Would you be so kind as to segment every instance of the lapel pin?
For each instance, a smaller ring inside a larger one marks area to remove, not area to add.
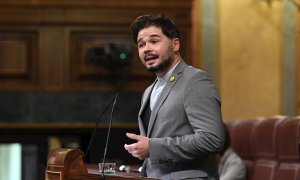
[[[175,79],[175,77],[173,76],[172,77],[171,75],[170,80],[172,83]]]

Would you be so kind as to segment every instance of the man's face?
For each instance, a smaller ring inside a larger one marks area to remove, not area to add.
[[[139,56],[143,65],[145,66],[147,70],[154,73],[158,73],[165,72],[172,63],[174,58],[174,55],[173,40],[171,40],[166,36],[163,33],[161,29],[155,26],[150,26],[139,31],[138,35],[137,36],[137,41]]]

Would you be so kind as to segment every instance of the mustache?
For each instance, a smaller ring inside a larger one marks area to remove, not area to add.
[[[146,61],[150,61],[149,60],[158,58],[160,56],[158,54],[148,53],[146,53],[144,57],[145,62]]]

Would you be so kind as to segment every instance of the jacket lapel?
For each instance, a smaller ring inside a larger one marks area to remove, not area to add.
[[[160,96],[155,105],[153,110],[152,111],[150,119],[147,133],[147,137],[150,137],[151,132],[153,127],[156,120],[157,114],[160,108],[168,96],[171,90],[180,78],[182,74],[183,69],[186,67],[186,64],[182,59],[174,70],[171,76],[172,77],[174,77],[174,80],[169,79]]]
[[[139,126],[141,133],[142,134],[146,134],[146,132],[142,118],[142,115],[145,110],[147,104],[150,100],[150,96],[153,88],[157,81],[157,78],[152,85],[148,87],[144,94],[142,99],[141,108],[138,115],[139,116],[138,120],[139,122]]]

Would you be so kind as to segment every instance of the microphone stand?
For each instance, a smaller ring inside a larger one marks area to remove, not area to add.
[[[118,96],[118,91],[115,96],[112,108],[110,117],[108,130],[107,135],[105,147],[104,152],[102,163],[101,175],[101,179],[105,180],[103,179],[105,179],[104,172],[105,161],[107,149],[109,140],[111,127],[112,125],[112,121],[114,109]]]
[[[97,114],[98,119],[96,123],[96,125],[93,131],[93,133],[88,146],[85,153],[85,157],[84,159],[86,160],[87,153],[88,153],[90,148],[95,135],[97,129],[101,120],[101,118],[103,115],[107,110],[112,103],[116,100],[116,95],[117,97],[118,93],[116,93],[115,98],[110,101],[102,112]]]

